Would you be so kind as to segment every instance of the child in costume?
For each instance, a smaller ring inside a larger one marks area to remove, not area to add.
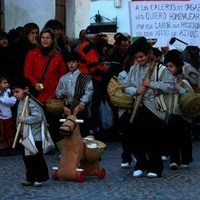
[[[184,62],[179,56],[179,52],[174,50],[170,50],[165,56],[164,62],[169,70],[172,74],[176,82],[173,94],[171,94],[170,99],[171,104],[169,121],[168,124],[169,151],[170,155],[170,163],[169,168],[172,170],[178,170],[178,168],[188,168],[193,159],[192,156],[192,139],[191,135],[192,129],[191,122],[192,124],[192,118],[185,116],[181,111],[178,103],[178,99],[189,91],[192,91],[191,83],[194,78],[192,80],[192,69],[188,68],[187,71],[190,73],[185,74],[184,66]]]
[[[84,123],[80,125],[81,136],[84,137],[89,135],[90,133],[89,123],[91,115],[90,109],[93,92],[93,85],[92,81],[91,76],[83,74],[79,69],[79,65],[81,57],[80,56],[77,52],[72,52],[74,53],[69,54],[69,56],[67,59],[67,64],[69,71],[65,75],[60,78],[59,83],[56,89],[56,94],[57,98],[61,98],[65,100],[66,106],[70,109],[73,114],[77,115],[78,118],[84,120]]]
[[[125,93],[134,97],[136,97],[136,100],[134,108],[134,116],[133,113],[130,120],[131,126],[130,130],[132,138],[133,153],[136,159],[136,164],[134,168],[133,177],[142,177],[145,173],[147,178],[154,178],[162,176],[163,167],[163,163],[161,157],[162,131],[163,132],[165,126],[165,120],[167,116],[167,110],[163,107],[158,100],[161,96],[164,96],[173,91],[174,83],[172,74],[168,71],[166,67],[156,62],[153,54],[151,45],[147,41],[146,37],[141,37],[133,43],[130,47],[129,51],[129,55],[134,56],[135,64],[131,67],[129,72],[125,79],[124,84],[131,84],[131,86],[124,89]],[[159,74],[160,68],[164,68],[160,76]],[[159,79],[156,77],[159,76]]]
[[[90,119],[90,109],[91,101],[93,93],[93,86],[91,76],[84,74],[79,71],[79,65],[81,57],[77,52],[72,52],[67,59],[67,64],[69,72],[60,78],[59,83],[56,90],[56,96],[65,100],[66,106],[64,109],[67,119],[60,128],[60,134],[65,138],[56,144],[60,147],[61,155],[58,169],[53,170],[52,175],[53,179],[57,180],[58,179],[70,180],[79,181],[84,181],[86,175],[95,175],[101,178],[105,178],[105,170],[99,167],[99,158],[88,161],[86,157],[86,143],[84,142],[90,133],[89,121]],[[80,124],[80,130],[78,125],[76,122],[77,117],[84,120],[84,123]],[[92,137],[89,138],[94,140]]]
[[[19,101],[17,112],[17,128],[21,123],[21,127],[19,133],[22,138],[22,144],[24,144],[23,160],[26,168],[26,179],[22,183],[23,186],[42,186],[43,182],[49,180],[48,168],[45,160],[43,154],[45,152],[43,135],[47,133],[47,126],[45,116],[43,110],[37,102],[33,99],[28,97],[31,87],[31,83],[29,79],[24,77],[18,77],[13,82],[13,91],[14,95]],[[26,145],[26,141],[30,141],[32,145]],[[48,133],[49,140],[52,139]]]

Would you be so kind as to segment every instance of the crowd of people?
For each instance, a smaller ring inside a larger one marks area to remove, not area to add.
[[[114,123],[112,131],[120,135],[122,147],[122,159],[121,168],[129,168],[134,158],[135,162],[133,177],[139,177],[145,175],[150,178],[162,177],[163,161],[169,160],[169,166],[172,171],[181,168],[188,168],[193,159],[192,154],[192,129],[198,118],[192,118],[187,116],[180,110],[177,99],[195,87],[200,86],[200,48],[188,48],[183,52],[175,49],[171,50],[164,48],[159,49],[152,46],[144,36],[131,43],[130,35],[118,32],[114,36],[114,43],[110,43],[107,35],[100,32],[97,26],[89,26],[80,31],[79,37],[76,42],[70,43],[70,37],[63,34],[63,26],[59,21],[52,19],[46,22],[41,32],[36,23],[29,23],[8,32],[0,31],[0,129],[0,152],[7,150],[6,155],[13,154],[12,147],[17,128],[21,123],[20,135],[24,136],[25,125],[31,125],[32,133],[38,152],[33,155],[23,149],[23,157],[27,172],[27,179],[21,183],[25,186],[39,186],[48,179],[46,163],[43,156],[41,131],[40,127],[43,121],[47,122],[50,135],[55,145],[62,139],[59,133],[60,124],[59,119],[64,117],[64,113],[60,115],[50,112],[45,105],[49,98],[62,99],[71,112],[84,120],[84,124],[80,125],[82,138],[90,135],[97,136],[102,130],[99,114],[99,108],[102,100],[107,101],[112,110]],[[127,87],[123,87],[123,92],[135,99],[135,103],[131,109],[123,109],[112,104],[108,94],[107,85],[114,75]],[[25,98],[27,94],[31,100],[24,113],[22,108],[25,104]],[[36,159],[40,161],[40,167],[34,168]],[[195,58],[186,52],[195,50]],[[133,119],[132,116],[134,109],[138,110]]]

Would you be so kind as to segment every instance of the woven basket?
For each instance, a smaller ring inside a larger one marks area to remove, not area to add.
[[[132,108],[134,101],[133,97],[130,96],[122,92],[122,88],[123,86],[121,82],[115,76],[113,77],[112,77],[108,84],[107,89],[108,94],[110,98],[111,103],[115,106],[123,108]]]
[[[200,87],[197,85],[193,86],[192,87],[195,93],[200,93]]]
[[[188,92],[186,93],[179,98],[179,105],[180,109],[185,116],[191,117],[195,117],[200,116],[200,94],[198,94],[194,92]]]
[[[65,104],[64,101],[64,100],[57,99],[53,98],[49,98],[46,103],[46,109],[51,113],[58,115],[62,114],[64,111],[63,109]]]
[[[97,140],[85,140],[86,146],[85,152],[85,156],[86,160],[90,161],[94,161],[100,159],[102,154],[106,147],[105,143],[102,142]],[[95,144],[96,146],[96,148],[89,148],[88,146],[92,144]]]

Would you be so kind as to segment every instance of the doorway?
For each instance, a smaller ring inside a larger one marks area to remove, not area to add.
[[[56,12],[55,16],[56,14],[55,19],[57,20],[63,24],[64,28],[63,30],[65,34],[66,24],[66,1],[68,0],[56,0]]]

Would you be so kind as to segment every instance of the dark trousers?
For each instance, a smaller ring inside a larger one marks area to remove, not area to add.
[[[161,128],[163,129],[159,131],[162,133],[161,144],[161,152],[162,156],[164,156],[168,157],[169,155],[169,136],[168,129],[168,124],[166,122],[161,124],[163,125],[159,128]]]
[[[55,144],[64,138],[61,135],[60,137],[59,129],[62,124],[59,120],[64,117],[61,116],[63,115],[58,115],[51,113],[48,111],[47,110],[45,106],[43,108],[45,116],[46,116],[46,118],[48,125],[48,129],[52,139],[54,143]]]
[[[134,136],[133,143],[133,149],[134,155],[137,161],[134,170],[139,170],[137,169],[143,170],[148,172],[152,172],[158,174],[160,177],[163,169],[163,163],[161,157],[161,145],[162,133],[163,125],[166,123],[160,119],[153,113],[147,108],[143,105],[143,106],[139,108],[137,115],[132,125],[132,127],[131,131]]]
[[[178,165],[183,164],[188,164],[193,161],[192,154],[192,143],[191,132],[192,128],[190,123],[180,117],[181,116],[176,115],[172,115],[170,118],[168,125],[169,141],[170,159],[170,163],[177,163]]]
[[[100,105],[103,93],[102,83],[103,82],[99,81],[93,79],[93,83],[94,91],[92,98],[91,111],[90,130],[94,130],[98,127],[100,127],[99,110]]]
[[[24,152],[23,155],[23,159],[26,169],[26,180],[32,182],[32,183],[37,181],[38,182],[43,182],[49,179],[48,168],[45,160],[43,154],[42,146],[42,142],[38,141],[34,143],[36,143],[37,150],[38,148],[38,153],[35,155],[25,156]]]
[[[130,117],[130,113],[127,111],[125,111],[122,115],[119,120],[119,131],[121,131],[121,143],[123,151],[121,155],[122,161],[125,162],[131,163],[132,162],[133,146],[134,134],[132,134],[131,130],[130,132],[131,128],[131,124],[129,123]]]
[[[80,133],[83,138],[89,135],[90,135],[90,129],[89,125],[90,121],[90,118],[86,117],[85,114],[78,114],[77,117],[77,119],[83,119],[84,121],[84,122],[79,124],[80,132]]]

